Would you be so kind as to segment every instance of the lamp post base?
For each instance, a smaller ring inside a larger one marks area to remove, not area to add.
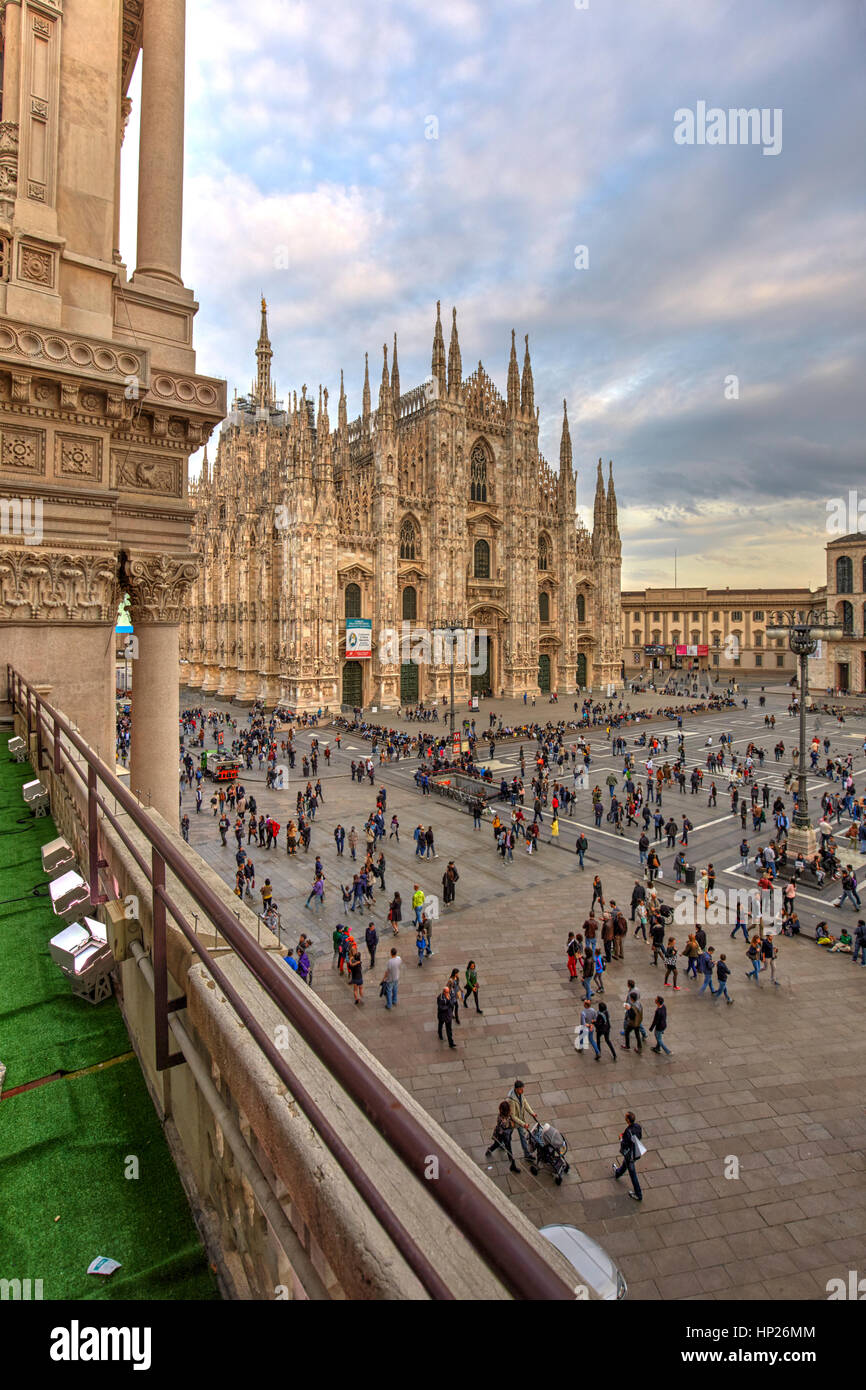
[[[817,851],[817,838],[815,828],[810,825],[803,827],[795,825],[790,826],[787,843],[789,861],[800,855],[807,859],[813,857]]]

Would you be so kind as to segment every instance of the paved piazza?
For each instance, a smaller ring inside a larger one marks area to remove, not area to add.
[[[512,866],[499,860],[488,823],[475,832],[469,816],[434,795],[423,799],[413,784],[414,759],[376,769],[376,786],[387,786],[387,821],[397,811],[401,843],[385,839],[387,895],[377,894],[373,912],[349,915],[365,961],[365,1002],[361,1008],[331,965],[331,931],[343,917],[337,882],[351,881],[349,849],[339,862],[332,834],[336,822],[361,829],[375,801],[374,788],[349,781],[348,762],[369,752],[369,745],[350,733],[320,773],[326,801],[316,816],[310,854],[287,858],[284,831],[301,786],[300,759],[287,791],[266,793],[263,773],[241,779],[282,826],[279,848],[255,852],[257,889],[269,875],[281,910],[285,944],[294,946],[302,928],[315,939],[314,986],[319,995],[536,1223],[571,1222],[596,1238],[620,1264],[634,1299],[826,1299],[826,1282],[863,1266],[866,1220],[863,1002],[866,970],[815,946],[811,929],[822,916],[854,925],[857,913],[833,908],[831,890],[798,894],[802,938],[779,938],[778,988],[746,982],[745,942],[722,926],[708,927],[709,944],[728,954],[734,1007],[712,1000],[681,974],[682,992],[661,989],[663,973],[629,929],[623,964],[614,962],[604,977],[615,1043],[629,976],[641,989],[647,1026],[656,992],[667,995],[671,1056],[619,1052],[619,1062],[573,1049],[582,986],[569,983],[564,952],[568,929],[579,930],[589,908],[593,873],[629,917],[630,891],[639,872],[635,828],[622,839],[592,821],[589,790],[579,793],[573,819],[561,818],[559,844],[550,844],[547,812],[538,855],[516,850]],[[747,709],[684,717],[688,769],[705,761],[704,741],[730,729],[739,754],[752,739],[768,753],[757,781],[769,781],[772,804],[797,741],[797,722],[787,714],[788,689],[770,686],[764,711],[753,687]],[[513,1144],[522,1173],[511,1175],[505,1158],[484,1159],[499,1102],[519,1075],[531,1106],[566,1134],[572,1170],[558,1189],[547,1172],[533,1178]],[[456,901],[434,926],[434,957],[419,970],[410,921],[405,919],[399,942],[404,964],[398,1006],[388,1017],[377,987],[393,940],[386,922],[388,902],[398,888],[408,920],[413,883],[441,896],[441,874],[452,857],[460,870]],[[695,796],[666,790],[662,809],[693,821],[688,857],[699,868],[713,861],[719,888],[745,885],[739,874],[740,820],[730,813],[726,773],[717,774],[718,807],[708,809],[706,788]],[[462,1008],[455,1053],[437,1039],[436,996],[453,967],[463,972],[470,957],[477,961],[483,1017]],[[644,1204],[627,1200],[627,1179],[615,1185],[610,1169],[627,1108],[638,1114],[648,1151],[640,1164]],[[197,816],[191,792],[183,800],[192,822],[191,843],[233,883],[234,842],[221,849],[206,784],[204,807]],[[857,792],[863,792],[865,718],[851,715],[842,726],[825,714],[809,721],[843,755],[853,751]],[[600,728],[591,732],[591,786],[620,771]],[[323,857],[327,882],[325,908],[318,917],[304,908],[316,851]],[[416,860],[411,830],[421,821],[434,824],[438,860]],[[480,732],[493,708],[507,721],[526,718],[522,704],[484,701],[476,718]],[[369,974],[362,932],[371,916],[381,934],[376,970]],[[518,772],[517,744],[498,744],[493,774]],[[662,898],[671,902],[674,851],[658,847],[664,871]],[[572,706],[540,702],[528,715],[568,719]],[[809,777],[810,810],[816,822],[825,779]],[[583,874],[573,848],[579,825],[590,842]],[[745,832],[753,852],[771,836]],[[781,737],[789,752],[776,764],[772,747]],[[650,727],[674,735],[676,724],[661,718]],[[843,852],[863,880],[863,858]],[[309,732],[295,736],[299,753],[309,747]],[[776,714],[776,731],[764,729],[764,713]],[[528,783],[534,745],[526,743]],[[630,749],[639,730],[624,728]],[[671,928],[682,946],[688,931]],[[649,701],[629,695],[633,709]]]

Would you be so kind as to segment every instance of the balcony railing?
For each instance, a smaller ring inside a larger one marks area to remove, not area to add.
[[[403,1106],[386,1083],[347,1042],[290,977],[252,937],[188,861],[185,855],[59,712],[46,702],[23,676],[7,664],[7,690],[14,711],[27,720],[28,748],[35,736],[37,774],[50,764],[56,776],[77,779],[86,796],[88,864],[80,870],[88,879],[92,906],[106,903],[100,872],[109,866],[99,853],[99,817],[103,816],[150,885],[152,897],[155,1052],[158,1072],[185,1061],[183,1054],[169,1051],[169,1014],[185,1007],[185,998],[169,1000],[166,932],[169,915],[219,988],[304,1115],[431,1298],[446,1300],[455,1296],[295,1073],[166,888],[167,871],[174,875],[237,958],[416,1178],[432,1156],[438,1163],[439,1179],[424,1186],[514,1298],[534,1300],[572,1300],[575,1296],[554,1269],[440,1145],[435,1132]],[[118,806],[151,848],[150,864],[143,858],[116,811]]]

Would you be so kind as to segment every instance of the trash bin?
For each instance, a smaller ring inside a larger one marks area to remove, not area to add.
[[[694,887],[696,883],[696,870],[694,866],[688,865],[685,868],[685,884],[689,887]]]

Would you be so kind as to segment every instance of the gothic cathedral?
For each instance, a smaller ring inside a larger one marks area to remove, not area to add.
[[[438,304],[429,381],[401,393],[395,336],[390,371],[386,345],[377,410],[372,410],[368,368],[360,416],[349,422],[342,375],[336,429],[330,427],[327,389],[314,401],[305,386],[284,405],[274,398],[266,304],[262,301],[256,384],[248,397],[236,398],[221,431],[215,459],[190,486],[200,567],[181,634],[182,672],[189,687],[222,698],[283,704],[300,711],[342,705],[386,709],[440,699],[451,686],[450,647],[427,643],[428,660],[418,660],[414,636],[454,625],[474,633],[455,667],[455,692],[463,704],[471,692],[511,696],[600,692],[621,685],[620,544],[612,466],[606,491],[599,459],[592,534],[576,517],[576,481],[567,415],[563,413],[558,475],[541,455],[528,341],[520,373],[513,331],[505,399],[481,366],[464,378],[454,309],[447,356]]]

